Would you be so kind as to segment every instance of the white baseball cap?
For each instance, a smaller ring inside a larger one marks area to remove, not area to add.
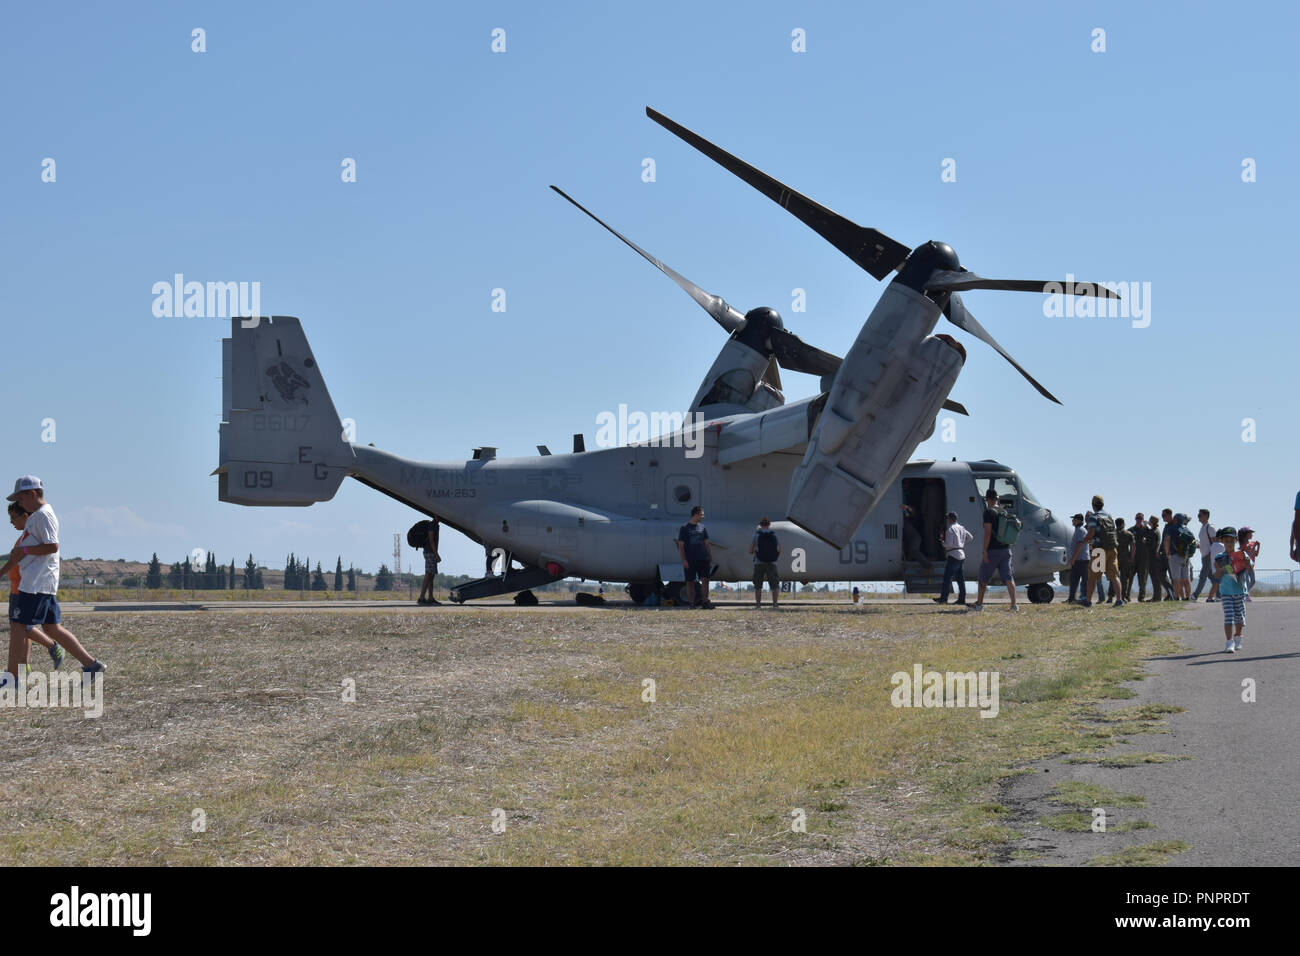
[[[14,491],[11,495],[7,496],[7,501],[16,501],[20,493],[31,490],[43,490],[43,484],[39,478],[33,475],[24,475],[17,479],[15,483]]]

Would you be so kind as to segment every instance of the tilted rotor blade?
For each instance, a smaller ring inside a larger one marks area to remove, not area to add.
[[[714,318],[728,333],[734,332],[743,321],[743,315],[720,297],[707,292],[641,248],[611,227],[557,187],[553,185],[549,187],[639,254],[671,279]]]
[[[1119,294],[1097,283],[1024,280],[988,279],[967,271],[956,271],[940,270],[933,273],[925,287],[928,291],[951,291],[990,290],[1019,291],[1047,294],[1059,293],[1119,299]]]
[[[909,256],[911,249],[875,229],[860,226],[792,189],[647,106],[647,116],[767,196],[806,224],[863,269],[878,279],[884,279]]]
[[[842,363],[843,359],[806,343],[796,335],[784,329],[772,329],[769,335],[769,340],[774,356],[783,368],[793,371],[822,376],[835,374]]]
[[[969,417],[969,413],[965,407],[961,403],[951,400],[945,400],[941,407],[946,410],[965,416]]]
[[[959,294],[953,293],[942,313],[957,327],[973,335],[990,346],[1012,365],[1017,371],[1045,397],[1056,404],[1063,404],[1009,355],[964,306]]]

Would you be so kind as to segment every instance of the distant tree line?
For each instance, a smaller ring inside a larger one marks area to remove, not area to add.
[[[265,588],[262,570],[250,553],[243,567],[237,570],[234,559],[227,565],[217,565],[214,553],[209,553],[202,568],[195,566],[189,557],[164,568],[155,552],[142,579],[134,574],[121,580],[125,587],[143,586],[149,589],[171,588],[178,590],[260,590]],[[351,564],[345,569],[338,555],[332,575],[327,576],[318,560],[313,569],[309,558],[299,559],[292,551],[286,558],[282,589],[289,591],[357,591],[357,576],[365,573]],[[386,564],[381,564],[372,584],[375,591],[392,591],[401,584]],[[449,588],[471,581],[468,575],[447,575],[439,573],[435,578],[435,587]]]
[[[319,560],[313,573],[309,558],[299,562],[294,553],[290,553],[286,559],[283,586],[285,590],[299,590],[326,591],[330,589]],[[350,565],[345,571],[341,562],[341,556],[337,556],[333,574],[332,589],[337,592],[345,591],[345,576],[346,578],[346,590],[356,591],[356,575],[361,572]]]

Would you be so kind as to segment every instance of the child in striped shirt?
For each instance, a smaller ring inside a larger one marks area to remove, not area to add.
[[[1224,553],[1217,555],[1214,560],[1216,577],[1219,583],[1219,597],[1223,607],[1225,640],[1225,654],[1241,650],[1245,618],[1245,600],[1246,590],[1238,575],[1243,575],[1252,563],[1248,554],[1236,551],[1237,533],[1235,528],[1227,527],[1220,530],[1218,536],[1224,545]]]

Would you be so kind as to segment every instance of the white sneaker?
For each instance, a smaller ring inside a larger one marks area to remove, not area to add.
[[[1241,650],[1242,646],[1242,642],[1240,638],[1236,638],[1233,642],[1233,646],[1234,650]]]
[[[1235,649],[1234,644],[1232,640],[1227,640],[1224,650],[1225,653],[1233,653]]]

